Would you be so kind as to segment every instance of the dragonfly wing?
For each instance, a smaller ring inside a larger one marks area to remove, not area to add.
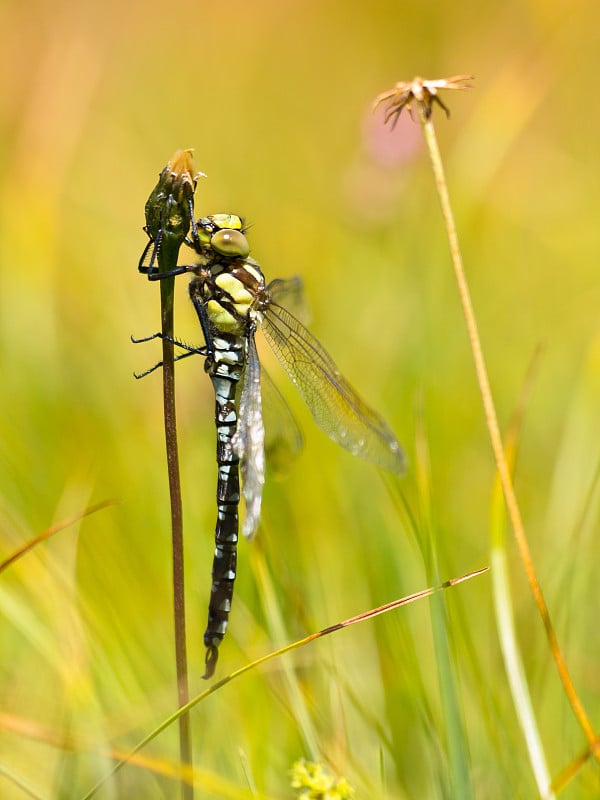
[[[274,279],[268,285],[267,290],[270,302],[282,306],[304,325],[309,324],[311,316],[310,311],[304,293],[302,277],[295,276],[289,279]]]
[[[405,458],[402,450],[394,435],[383,419],[364,402],[340,373],[330,356],[304,325],[285,309],[274,302],[270,302],[262,312],[263,319],[262,330],[270,346],[307,404],[317,424],[330,438],[353,454],[397,474],[405,471]]]
[[[265,453],[268,469],[278,477],[284,477],[287,473],[289,466],[297,457],[302,447],[302,436],[297,422],[290,408],[279,390],[263,366],[261,366],[261,387],[264,423],[265,429]]]
[[[265,468],[264,440],[265,436],[262,415],[261,382],[261,371],[253,333],[248,338],[248,347],[247,358],[240,398],[237,430],[233,438],[233,445],[241,461],[242,488],[246,509],[246,515],[242,529],[243,535],[250,539],[256,532],[260,521]]]

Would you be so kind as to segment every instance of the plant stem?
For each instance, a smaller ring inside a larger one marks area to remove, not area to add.
[[[445,179],[443,167],[432,120],[419,108],[421,121],[431,161],[449,241],[451,255],[471,348],[487,426],[496,465],[504,496],[508,514],[529,585],[540,614],[560,678],[573,711],[593,752],[599,759],[600,749],[594,731],[574,687],[558,642],[534,567],[503,447],[500,431],[477,327],[476,320],[461,256],[458,239]]]
[[[173,598],[175,647],[178,701],[179,708],[189,703],[189,689],[186,644],[186,628],[184,570],[183,522],[175,406],[174,345],[167,337],[173,337],[174,297],[174,278],[161,280],[161,308],[163,367],[163,390],[164,422],[171,514],[172,558]],[[192,764],[192,759],[189,714],[184,714],[178,719],[180,746],[180,757],[183,764]],[[182,780],[181,786],[183,800],[193,800],[193,786]]]
[[[171,513],[173,601],[175,649],[178,703],[180,708],[189,705],[189,695],[186,636],[184,574],[183,521],[176,423],[173,331],[174,327],[174,277],[170,276],[160,279],[161,299],[161,314],[164,424]],[[160,174],[158,182],[149,197],[145,207],[146,229],[153,247],[150,263],[147,269],[139,269],[151,278],[151,268],[155,269],[154,258],[158,260],[158,272],[171,272],[176,268],[179,251],[193,222],[193,197],[198,176],[195,172],[191,150],[181,150],[176,152]],[[180,759],[183,766],[192,766],[192,752],[189,716],[184,712],[178,718],[180,741]],[[194,800],[193,786],[181,779],[182,800]]]

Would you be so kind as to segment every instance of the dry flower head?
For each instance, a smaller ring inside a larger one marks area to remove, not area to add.
[[[381,104],[386,104],[385,115],[385,124],[392,120],[392,129],[394,128],[404,107],[413,117],[413,103],[417,106],[427,120],[431,116],[434,102],[438,104],[445,112],[448,117],[450,113],[446,105],[442,102],[438,94],[440,89],[457,90],[464,90],[472,87],[467,81],[473,80],[473,76],[460,75],[449,78],[432,80],[415,77],[411,82],[399,81],[392,89],[377,95],[372,108],[376,108]]]

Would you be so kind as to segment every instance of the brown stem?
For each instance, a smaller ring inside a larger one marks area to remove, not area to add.
[[[171,511],[173,590],[175,647],[178,697],[178,706],[186,706],[189,701],[189,690],[186,645],[186,630],[184,568],[183,522],[176,422],[175,400],[174,349],[173,343],[165,337],[173,337],[173,279],[161,280],[161,306],[162,328],[164,424]],[[188,714],[184,714],[178,719],[180,740],[180,757],[183,764],[192,764],[190,724]],[[182,800],[193,800],[193,787],[185,781],[181,781]]]
[[[568,700],[593,752],[600,759],[600,751],[595,733],[576,691],[567,668],[535,570],[504,450],[483,353],[478,333],[477,324],[464,269],[440,154],[432,120],[426,117],[421,110],[421,120],[429,152],[449,240],[452,261],[472,352],[477,379],[482,399],[486,423],[511,525],[529,585],[540,614],[555,663]]]

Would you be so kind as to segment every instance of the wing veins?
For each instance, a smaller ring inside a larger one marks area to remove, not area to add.
[[[335,441],[355,454],[385,466],[395,472],[401,472],[403,468],[403,457],[399,446],[393,434],[383,419],[364,402],[342,375],[330,356],[311,333],[288,311],[276,303],[270,303],[264,313],[263,332],[278,359],[303,396],[318,425]],[[309,380],[311,374],[317,376],[317,382]],[[341,424],[338,419],[341,413],[343,419]]]

